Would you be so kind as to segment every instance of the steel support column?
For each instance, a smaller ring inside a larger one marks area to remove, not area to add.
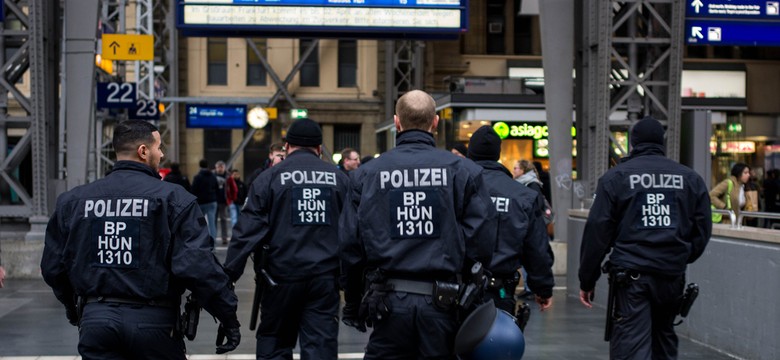
[[[424,51],[425,45],[423,41],[397,40],[387,40],[385,43],[385,97],[384,101],[385,117],[379,128],[393,124],[394,106],[396,100],[406,92],[417,89],[423,90],[424,72]],[[394,145],[391,141],[387,147],[391,149]]]
[[[89,126],[90,120],[94,115],[94,96],[84,96],[84,94],[93,94],[94,88],[95,54],[99,0],[65,0],[64,8],[65,34],[65,69],[68,79],[62,90],[65,101],[66,140],[67,148],[66,156],[67,170],[66,184],[68,190],[86,183],[89,134],[91,133]]]
[[[567,221],[563,220],[567,211],[572,205],[572,142],[571,135],[573,103],[573,80],[571,76],[574,64],[574,0],[547,0],[540,3],[540,21],[542,40],[545,94],[552,95],[544,97],[549,131],[550,155],[550,172],[553,210],[557,214],[560,221],[555,221],[555,233],[560,240],[567,241]]]
[[[620,157],[614,153],[622,153],[621,145],[616,143],[610,131],[627,131],[634,122],[646,115],[652,115],[667,126],[667,156],[675,160],[679,159],[681,106],[680,85],[682,62],[682,52],[684,9],[684,2],[680,0],[584,0],[580,11],[581,23],[579,31],[582,35],[577,50],[580,54],[578,69],[578,89],[582,93],[577,103],[578,173],[583,180],[585,197],[590,197],[595,190],[597,179]]]

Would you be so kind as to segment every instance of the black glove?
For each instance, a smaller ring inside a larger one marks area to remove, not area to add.
[[[77,310],[75,306],[66,306],[66,316],[70,324],[74,326],[78,326],[79,324],[78,314]]]
[[[383,284],[372,284],[369,290],[365,295],[360,305],[359,314],[359,318],[364,319],[368,326],[372,326],[374,322],[381,320],[390,314],[391,308],[387,301],[388,292],[390,288]]]
[[[218,328],[216,343],[216,354],[223,354],[236,349],[240,342],[241,337],[240,328],[236,327],[227,328],[220,324]]]
[[[359,311],[361,304],[357,303],[353,303],[347,302],[343,308],[342,317],[342,322],[346,325],[354,328],[361,332],[365,332],[367,331],[365,319],[359,316]]]

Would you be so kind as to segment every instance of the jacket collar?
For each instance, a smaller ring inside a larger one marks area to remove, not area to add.
[[[396,141],[396,146],[407,144],[422,144],[429,145],[435,148],[436,144],[433,136],[430,132],[414,129],[406,130],[398,134]]]
[[[665,148],[663,145],[652,143],[642,143],[635,145],[629,156],[622,159],[621,161],[627,161],[634,158],[641,156],[655,155],[660,156],[665,156]]]
[[[483,167],[484,169],[494,171],[499,171],[505,174],[511,178],[512,174],[503,165],[496,161],[488,160],[477,160],[479,161],[475,161],[475,163]]]
[[[108,173],[111,174],[117,171],[123,170],[138,171],[161,180],[159,173],[155,171],[149,166],[145,164],[136,161],[126,160],[120,160],[115,163],[112,170]]]

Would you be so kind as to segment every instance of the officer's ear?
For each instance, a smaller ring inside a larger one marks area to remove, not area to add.
[[[436,114],[432,123],[432,127],[430,130],[431,133],[435,133],[438,128],[439,116],[437,115]]]
[[[149,149],[145,144],[142,144],[138,146],[137,150],[137,154],[138,158],[142,160],[146,160],[148,155]]]
[[[398,133],[402,132],[403,130],[401,127],[400,121],[397,115],[394,115],[394,124]]]

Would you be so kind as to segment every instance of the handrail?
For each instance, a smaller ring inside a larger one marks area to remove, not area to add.
[[[733,228],[739,228],[737,221],[737,217],[733,210],[725,209],[711,209],[713,213],[723,214],[724,215],[728,215],[729,217],[730,223],[730,227]]]
[[[737,219],[737,228],[742,228],[742,220],[746,217],[758,218],[771,219],[780,219],[780,213],[761,212],[745,211],[741,211]]]

